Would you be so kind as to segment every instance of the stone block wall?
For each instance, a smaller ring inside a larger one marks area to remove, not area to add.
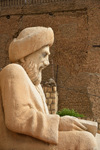
[[[50,26],[54,31],[55,37],[55,41],[51,49],[51,53],[50,62],[54,62],[43,71],[43,81],[46,82],[49,78],[53,78],[57,84],[57,88],[59,95],[59,103],[58,108],[59,110],[65,107],[71,109],[73,109],[78,112],[83,114],[88,117],[96,119],[100,119],[100,7],[100,0],[64,0],[46,0],[48,1],[41,0],[37,0],[35,4],[24,5],[22,6],[18,5],[5,7],[0,7],[0,68],[2,68],[6,65],[10,63],[8,57],[8,52],[9,44],[12,40],[12,39],[16,37],[21,30],[27,27],[38,26],[43,26],[47,27]]]
[[[52,79],[49,80],[49,81],[43,84],[42,84],[44,92],[46,97],[46,101],[48,108],[50,114],[56,114],[57,110],[58,110],[58,98],[57,87],[55,81]]]

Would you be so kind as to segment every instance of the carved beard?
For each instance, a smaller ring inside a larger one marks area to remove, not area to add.
[[[40,71],[37,64],[34,64],[34,62],[30,61],[30,63],[25,62],[21,63],[22,67],[24,68],[32,82],[33,82],[34,85],[36,85],[40,84],[42,76],[41,69]]]

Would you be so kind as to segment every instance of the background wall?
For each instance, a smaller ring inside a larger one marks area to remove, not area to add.
[[[43,82],[47,81],[49,78],[53,78],[56,81],[57,85],[59,101],[58,100],[59,105],[59,109],[64,108],[68,108],[73,109],[81,113],[82,113],[88,117],[96,119],[100,118],[100,0],[84,0],[51,0],[53,1],[47,0],[38,0],[33,3],[29,2],[28,5],[24,3],[25,2],[16,4],[12,3],[12,5],[8,3],[2,4],[0,8],[0,68],[2,68],[9,63],[8,54],[8,48],[10,43],[14,37],[16,37],[21,30],[27,27],[36,26],[43,26],[47,27],[49,26],[53,28],[55,35],[55,40],[54,44],[51,48],[51,53],[50,60],[51,64],[48,68],[43,71]]]

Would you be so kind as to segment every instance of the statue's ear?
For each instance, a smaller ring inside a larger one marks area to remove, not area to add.
[[[20,60],[21,63],[24,63],[25,61],[24,57],[23,59],[22,57]]]

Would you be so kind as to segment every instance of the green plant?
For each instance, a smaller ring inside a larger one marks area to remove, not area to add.
[[[57,112],[58,115],[63,116],[67,115],[77,117],[83,118],[84,117],[86,117],[82,114],[77,113],[79,112],[74,111],[74,109],[70,109],[64,108]]]

